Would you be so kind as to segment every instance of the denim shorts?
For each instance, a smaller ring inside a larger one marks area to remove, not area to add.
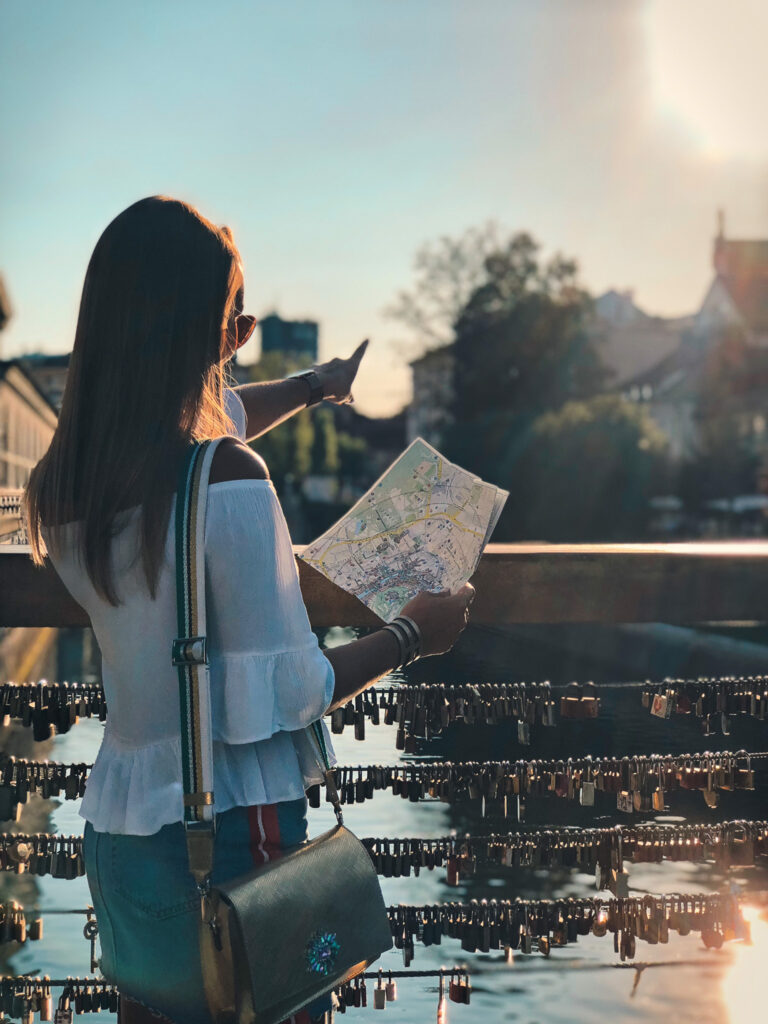
[[[143,836],[97,832],[86,820],[83,843],[86,874],[99,931],[101,954],[99,965],[105,979],[119,987],[121,993],[182,1024],[213,1024],[204,995],[198,941],[200,901],[189,867],[183,822],[168,824],[152,835]],[[217,814],[212,883],[221,883],[280,856],[283,850],[307,839],[306,798],[293,801],[230,809]],[[320,998],[290,1019],[297,1024],[307,1024],[331,1009],[330,995]]]

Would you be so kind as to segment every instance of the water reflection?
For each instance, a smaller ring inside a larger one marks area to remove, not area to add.
[[[761,1019],[756,989],[768,950],[768,923],[763,912],[753,911],[753,946],[734,941],[719,951],[704,949],[699,935],[671,936],[668,945],[637,944],[637,958],[646,961],[695,961],[696,966],[674,966],[644,971],[633,996],[634,971],[609,969],[618,960],[610,937],[585,936],[575,945],[553,950],[550,956],[515,954],[514,964],[506,964],[503,952],[463,953],[459,942],[445,937],[439,946],[416,946],[413,969],[431,969],[465,963],[473,975],[471,1006],[448,1004],[449,1024],[485,1024],[506,1021],[530,1024],[562,1020],[574,1024],[591,1024],[596,1018],[616,1024],[688,1024],[748,1024]],[[597,723],[571,723],[535,734],[531,747],[520,748],[513,731],[503,726],[475,730],[457,724],[433,742],[420,744],[418,753],[465,759],[541,756],[545,748],[579,753],[702,749],[707,742],[691,721],[662,722],[642,713],[638,694],[610,693],[603,697],[603,715]],[[422,871],[419,877],[382,879],[387,904],[495,898],[595,896],[594,878],[578,871],[479,866],[475,875],[454,888],[447,885],[444,871]],[[514,815],[503,821],[492,804],[483,820],[478,801],[452,805],[436,802],[414,803],[382,793],[372,801],[347,808],[346,823],[359,836],[443,836],[452,832],[515,831]],[[768,887],[768,872],[763,868],[737,868],[727,873],[713,864],[678,863],[629,865],[631,892],[718,892],[735,885],[755,893]],[[9,949],[16,972],[35,970],[57,976],[88,974],[88,948],[79,918],[48,915],[43,941]],[[725,792],[718,809],[707,808],[699,793],[670,793],[668,815],[624,815],[623,822],[666,821],[712,822],[736,817],[765,817],[764,789],[751,793]],[[509,651],[492,666],[465,660],[430,659],[411,668],[410,681],[500,681],[541,677]],[[90,900],[85,879],[69,881],[1,873],[4,896],[48,908],[84,907]],[[30,730],[17,728],[3,735],[25,746],[16,750],[21,756],[92,762],[104,727],[99,721],[84,721],[46,745],[34,744]],[[31,671],[28,678],[85,680],[98,675],[90,631],[59,632],[55,654],[45,668]],[[607,797],[592,808],[552,797],[529,801],[526,828],[542,824],[611,824],[620,819]],[[394,725],[367,728],[365,744],[354,741],[352,729],[333,738],[340,763],[397,763]],[[397,1002],[387,1006],[387,1022],[422,1022],[436,1019],[436,983],[421,980],[401,983]],[[22,813],[41,815],[15,824],[13,830],[83,832],[76,801],[42,801],[32,797]],[[762,730],[758,736],[717,737],[726,745],[765,749],[766,723],[744,723]],[[310,833],[316,835],[334,823],[330,806],[310,812]],[[402,953],[394,949],[380,960],[384,970],[403,968]],[[351,638],[350,631],[335,630],[326,639],[343,642]],[[89,1015],[88,1021],[114,1021],[114,1014]],[[370,1012],[349,1010],[351,1024]],[[0,663],[2,678],[20,678]],[[34,891],[17,888],[33,884]]]

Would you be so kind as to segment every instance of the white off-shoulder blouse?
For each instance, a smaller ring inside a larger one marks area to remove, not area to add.
[[[322,776],[303,728],[324,715],[332,700],[335,675],[311,628],[302,597],[288,528],[271,480],[233,480],[209,484],[205,540],[205,564],[214,756],[214,796],[216,810],[297,799]],[[137,547],[141,505],[119,512],[118,522],[127,526],[113,539],[111,552],[118,595],[124,601],[116,608],[96,593],[69,540],[78,521],[65,524],[61,556],[48,555],[67,589],[89,615],[102,656],[102,673],[108,712],[103,739],[88,780],[79,812],[97,831],[147,835],[183,818],[178,670],[171,663],[171,643],[177,632],[175,564],[175,500],[174,496],[156,600],[150,599]],[[235,391],[227,390],[227,400],[240,437],[245,438],[245,411]],[[336,762],[327,728],[322,724],[332,764]]]

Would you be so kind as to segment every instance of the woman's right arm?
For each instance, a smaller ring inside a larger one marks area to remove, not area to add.
[[[328,712],[349,701],[384,675],[399,666],[400,653],[399,644],[390,631],[381,629],[363,638],[323,652],[334,668],[335,680],[333,699]],[[405,605],[401,613],[415,621],[420,628],[422,639],[422,656],[444,653],[451,648],[467,624],[469,603],[473,600],[475,591],[471,584],[466,584],[455,594],[422,592]]]
[[[326,711],[331,711],[350,700],[400,664],[400,645],[390,630],[381,629],[365,637],[323,652],[334,670],[334,687],[332,701]],[[466,584],[455,594],[422,592],[407,603],[401,612],[417,623],[421,633],[421,656],[427,656],[443,653],[451,648],[467,623],[469,607],[475,592],[471,584]],[[269,477],[264,462],[251,448],[234,438],[226,438],[213,455],[209,483],[248,479],[263,480]]]

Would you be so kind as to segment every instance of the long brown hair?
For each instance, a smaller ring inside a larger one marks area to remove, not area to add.
[[[46,550],[40,527],[45,526],[54,555],[62,542],[58,525],[74,519],[82,524],[75,544],[95,589],[114,606],[121,603],[115,591],[110,555],[116,513],[138,503],[130,498],[141,494],[141,558],[150,594],[155,597],[180,462],[186,445],[231,432],[234,426],[224,408],[225,364],[222,360],[223,331],[230,332],[237,289],[239,258],[229,230],[217,228],[186,202],[155,195],[132,204],[109,224],[96,244],[86,271],[74,343],[59,421],[49,449],[33,469],[22,499],[33,562],[42,567]]]

